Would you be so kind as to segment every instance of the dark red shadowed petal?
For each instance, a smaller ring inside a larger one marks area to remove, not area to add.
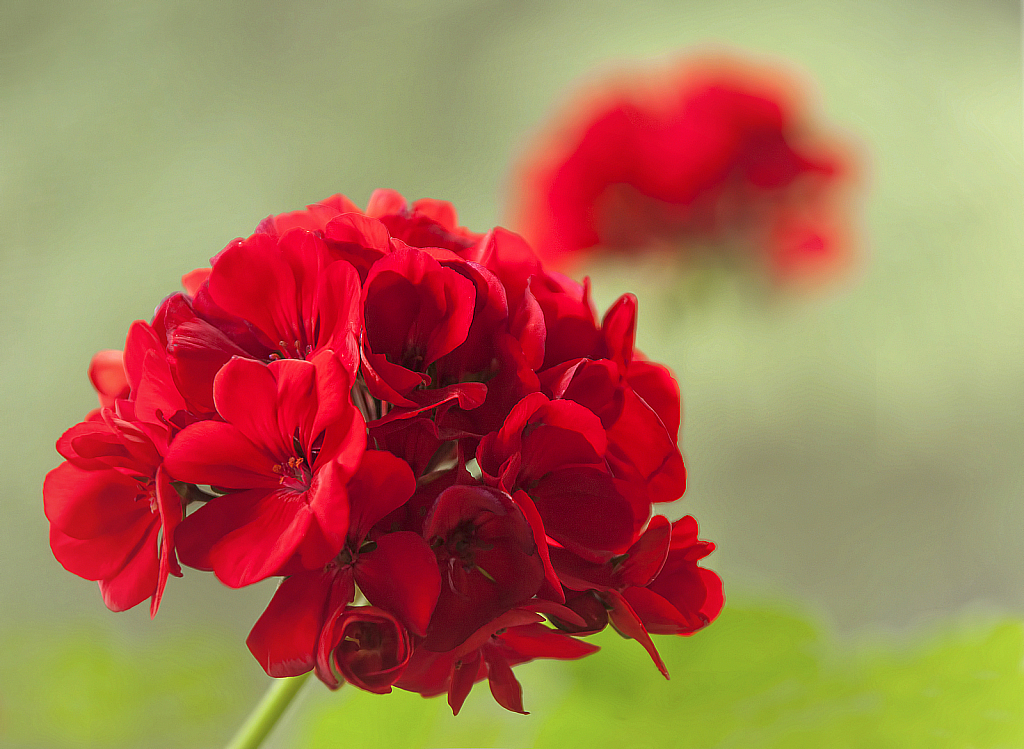
[[[565,603],[564,592],[550,560],[547,539],[542,520],[533,502],[525,492],[520,490],[513,495],[513,499],[523,512],[530,526],[544,569],[545,582],[539,590],[538,595],[560,603]]]
[[[167,580],[169,575],[182,576],[182,571],[175,555],[174,540],[177,527],[183,518],[183,507],[181,497],[172,485],[171,479],[162,465],[156,472],[156,496],[160,530],[159,567],[157,588],[153,593],[150,614],[154,618],[160,605]]]
[[[349,533],[358,543],[364,539],[372,527],[384,517],[405,503],[412,495],[416,488],[416,480],[408,464],[403,460],[385,451],[367,450],[363,455],[358,468],[348,483],[350,506]]]
[[[551,629],[539,623],[511,627],[504,633],[499,636],[499,641],[503,647],[531,658],[550,658],[564,660],[574,660],[597,652],[600,647]]]
[[[669,679],[669,673],[646,629],[641,621],[626,599],[616,592],[609,590],[601,594],[610,606],[609,617],[612,624],[619,633],[625,637],[636,640],[645,648],[658,669],[666,679]]]
[[[437,602],[441,586],[441,578],[434,553],[419,534],[406,531],[399,531],[378,536],[373,550],[360,554],[355,567],[355,581],[370,603],[391,612],[416,635],[424,636]]]
[[[483,651],[484,659],[487,665],[489,687],[494,698],[501,706],[510,711],[525,715],[529,714],[523,709],[522,698],[522,687],[516,679],[508,662],[502,654],[494,648],[485,647]]]
[[[611,476],[598,469],[585,466],[562,469],[543,478],[529,492],[544,522],[547,535],[577,553],[590,557],[595,552],[623,552],[632,541],[634,530],[634,513],[631,504],[617,489]],[[580,517],[592,518],[595,522],[581,523]]]
[[[550,548],[551,560],[563,585],[574,590],[584,591],[590,589],[621,589],[627,585],[645,586],[653,580],[664,567],[669,553],[670,523],[662,516],[654,516],[647,529],[631,547],[620,555],[614,556],[610,560],[594,561],[582,558],[566,549],[557,547]]]
[[[454,716],[458,715],[474,683],[478,680],[483,663],[477,651],[470,659],[456,663],[452,672],[451,683],[448,692],[448,701]]]
[[[477,629],[518,604],[529,600],[544,582],[544,570],[530,526],[521,510],[506,493],[482,486],[456,485],[442,491],[424,522],[424,537],[434,550],[442,570],[442,584],[438,602],[422,647],[439,652],[450,650],[460,645]]]
[[[364,690],[379,694],[390,693],[392,685],[400,678],[413,653],[413,647],[405,628],[388,612],[372,606],[346,608],[331,615],[318,642],[316,670],[319,678],[332,689],[340,687],[337,672],[348,682]]]

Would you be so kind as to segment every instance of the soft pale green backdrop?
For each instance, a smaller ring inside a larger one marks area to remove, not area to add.
[[[683,507],[721,547],[708,561],[726,580],[731,605],[716,626],[692,639],[661,639],[674,679],[665,686],[637,646],[606,637],[608,650],[577,665],[543,664],[522,669],[530,718],[499,714],[482,686],[458,721],[439,718],[446,706],[412,696],[331,695],[313,684],[277,745],[329,746],[401,736],[407,745],[641,745],[636,725],[670,746],[911,746],[1024,745],[1020,627],[1010,622],[1024,613],[1024,232],[1020,9],[1014,2],[758,2],[743,0],[574,3],[532,0],[362,3],[6,2],[0,8],[0,406],[3,519],[0,530],[0,746],[206,746],[224,740],[266,683],[242,644],[273,586],[230,592],[204,574],[171,581],[159,616],[107,613],[93,585],[65,573],[50,556],[39,491],[44,473],[57,464],[54,439],[94,405],[84,369],[95,350],[120,347],[130,321],[146,317],[180,277],[265,217],[342,191],[362,203],[377,186],[454,201],[465,224],[480,231],[501,220],[512,158],[574,86],[627,61],[665,62],[694,45],[725,44],[792,65],[817,85],[816,111],[854,137],[867,157],[868,190],[857,211],[863,245],[855,271],[816,296],[762,303],[727,287],[709,307],[680,317],[675,292],[657,268],[605,265],[591,269],[600,305],[629,289],[641,295],[640,346],[677,370],[685,399],[683,441],[692,480]]]

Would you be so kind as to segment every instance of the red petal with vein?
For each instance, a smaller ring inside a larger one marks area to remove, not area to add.
[[[278,402],[279,388],[291,380],[288,374],[303,381],[294,389],[311,397],[314,383],[314,368],[306,362],[290,361],[279,363],[300,366],[275,371],[260,362],[249,359],[236,358],[227,363],[217,375],[214,385],[214,397],[218,412],[224,420],[233,425],[245,438],[267,450],[274,457],[291,456],[294,452],[292,442],[295,428],[281,430],[280,415],[292,415],[289,409],[282,408]],[[311,405],[308,398],[301,406],[308,412]]]
[[[674,436],[667,431],[655,412],[628,387],[623,390],[623,406],[619,417],[608,430],[610,462],[613,472],[626,474],[626,470],[617,471],[617,462],[622,461],[636,469],[647,484],[651,502],[671,502],[682,496],[686,483],[686,473],[683,461]]]
[[[371,603],[392,613],[411,631],[420,636],[424,636],[437,602],[441,581],[436,558],[428,545],[417,533],[399,531],[378,536],[376,549],[360,555],[355,567],[356,583]]]
[[[273,470],[276,460],[254,444],[233,425],[221,422],[203,421],[189,426],[176,437],[169,450],[164,462],[165,468],[174,479],[188,483],[205,484],[225,488],[254,488],[277,489],[280,485],[280,480]]]
[[[639,397],[652,408],[661,420],[670,436],[674,441],[678,438],[681,416],[681,402],[678,384],[669,370],[663,366],[649,361],[634,360],[629,366],[625,375],[628,382]]]
[[[657,577],[664,567],[668,557],[671,532],[669,521],[663,516],[655,515],[642,535],[627,552],[627,557],[618,569],[617,576],[621,583],[636,586],[646,586]]]

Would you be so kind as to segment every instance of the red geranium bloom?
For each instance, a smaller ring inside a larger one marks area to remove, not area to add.
[[[58,440],[57,449],[66,461],[48,473],[43,487],[44,509],[51,526],[50,539],[54,555],[67,570],[87,579],[98,581],[105,605],[116,612],[128,609],[151,597],[151,614],[156,615],[168,575],[182,576],[174,551],[174,534],[183,514],[182,501],[163,466],[163,453],[167,450],[168,432],[165,427],[126,420],[105,407],[97,419],[73,426]]]
[[[441,593],[421,647],[438,652],[448,651],[460,645],[480,626],[529,599],[537,593],[544,579],[544,564],[537,547],[536,535],[527,517],[508,494],[488,487],[471,485],[455,485],[440,493],[424,522],[423,536],[434,551],[442,571]]]
[[[654,503],[676,500],[686,485],[677,439],[681,398],[671,373],[635,351],[636,299],[625,294],[599,322],[588,285],[545,269],[523,238],[498,228],[482,237],[459,227],[451,205],[438,201],[407,202],[392,191],[377,191],[364,212],[341,196],[263,221],[252,236],[232,242],[159,306],[151,322],[134,322],[122,352],[100,352],[89,371],[103,406],[62,437],[57,448],[66,461],[47,476],[43,494],[54,554],[69,570],[99,582],[108,607],[123,610],[150,596],[154,613],[169,574],[180,574],[177,559],[236,588],[277,575],[280,584],[246,642],[268,675],[286,678],[313,670],[331,688],[348,683],[379,694],[397,687],[431,695],[444,693],[457,714],[473,684],[487,677],[494,698],[509,711],[525,712],[513,666],[537,657],[578,658],[597,649],[570,635],[595,633],[609,623],[644,645],[664,672],[649,633],[689,634],[713,619],[722,605],[720,580],[697,564],[714,547],[697,539],[695,522],[652,517]]]
[[[213,259],[208,283],[210,296],[225,312],[247,321],[264,336],[262,342],[274,352],[272,358],[290,358],[305,359],[322,350],[332,350],[353,377],[358,364],[358,342],[361,323],[358,311],[359,279],[355,270],[348,262],[332,260],[322,238],[302,229],[292,229],[281,237],[258,233],[244,240],[236,240]]]
[[[250,650],[270,676],[292,676],[307,672],[314,666],[317,644],[326,623],[337,611],[353,601],[357,584],[370,603],[388,612],[416,635],[424,635],[437,601],[441,580],[433,552],[419,534],[410,531],[378,532],[373,529],[384,517],[407,502],[415,489],[415,480],[407,464],[388,452],[370,450],[365,453],[356,472],[345,486],[349,507],[349,524],[345,545],[334,559],[318,570],[284,569],[290,575],[281,583],[266,610],[254,626],[247,640]]]
[[[669,248],[690,254],[710,244],[721,251],[735,244],[778,281],[810,275],[844,260],[844,233],[836,200],[837,187],[849,168],[846,150],[833,139],[821,137],[801,109],[801,97],[775,70],[732,61],[716,60],[692,63],[660,77],[645,72],[630,79],[624,75],[558,122],[557,133],[529,154],[518,191],[516,225],[549,263],[569,266],[579,254],[598,250],[628,253],[654,248]]]
[[[363,373],[369,393],[383,401],[411,410],[411,414],[453,399],[468,408],[481,404],[487,387],[480,383],[451,384],[440,388],[431,388],[437,375],[435,363],[465,342],[474,318],[476,291],[473,282],[454,270],[443,266],[426,251],[408,248],[393,252],[375,263],[370,270],[363,287],[363,318],[365,322],[362,353]]]
[[[661,672],[667,677],[668,673],[649,634],[690,635],[709,624],[719,614],[724,602],[721,579],[713,572],[698,566],[697,562],[715,550],[713,543],[697,540],[697,522],[689,515],[670,525],[663,516],[655,516],[646,530],[626,552],[599,563],[584,559],[563,548],[550,548],[550,560],[561,582],[568,590],[565,603],[584,620],[585,624],[559,622],[559,626],[572,633],[597,632],[610,621],[622,635],[638,641],[644,646]]]
[[[362,419],[349,400],[350,379],[329,350],[309,361],[281,360],[265,365],[249,359],[233,359],[218,373],[213,389],[218,412],[224,421],[203,421],[185,428],[173,442],[164,464],[175,479],[234,491],[213,499],[186,518],[179,530],[178,549],[185,564],[202,569],[212,569],[225,584],[239,588],[276,573],[296,553],[309,570],[327,563],[341,548],[348,529],[349,507],[344,486],[356,468],[366,442]]]

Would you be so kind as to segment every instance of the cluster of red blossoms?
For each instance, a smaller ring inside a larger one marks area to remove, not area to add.
[[[89,371],[102,406],[61,436],[56,448],[66,460],[45,478],[44,499],[54,556],[71,572],[98,582],[107,607],[123,611],[149,598],[154,615],[169,575],[181,576],[181,565],[212,572],[233,589],[278,576],[281,584],[246,642],[269,676],[284,677],[314,671],[331,688],[346,682],[379,694],[397,687],[430,696],[446,692],[456,714],[474,683],[486,678],[498,703],[523,713],[521,689],[510,667],[537,658],[575,659],[598,649],[579,639],[609,625],[642,644],[665,673],[649,634],[690,634],[712,621],[724,603],[720,579],[697,562],[712,551],[690,516],[671,523],[652,508],[681,497],[686,477],[677,441],[681,398],[671,373],[634,350],[636,299],[626,294],[598,322],[587,286],[545,270],[523,238],[499,228],[480,236],[459,227],[450,204],[377,191],[364,212],[342,196],[263,221],[252,236],[232,242],[160,304],[151,322],[133,323],[123,350],[97,354]]]
[[[708,250],[756,265],[776,283],[811,278],[845,261],[847,231],[842,190],[851,170],[847,149],[833,136],[824,136],[805,113],[801,93],[773,69],[720,58],[688,63],[661,75],[646,74],[614,80],[559,119],[540,144],[527,153],[517,191],[515,225],[549,265],[562,267],[591,252],[631,253],[657,248],[685,256]]]

